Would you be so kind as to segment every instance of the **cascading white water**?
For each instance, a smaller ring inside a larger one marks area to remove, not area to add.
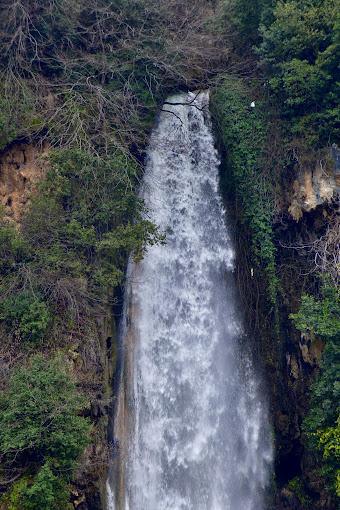
[[[142,193],[153,221],[167,233],[167,244],[150,248],[143,261],[137,264],[131,262],[126,317],[126,348],[134,351],[127,356],[130,381],[123,413],[129,425],[122,434],[123,424],[117,434],[120,445],[120,478],[124,483],[111,481],[110,509],[125,510],[264,510],[263,496],[268,480],[272,454],[267,408],[249,355],[240,345],[243,334],[233,282],[233,251],[218,186],[218,156],[214,146],[208,111],[208,93],[201,93],[196,97],[192,93],[179,95],[168,100],[151,138]]]

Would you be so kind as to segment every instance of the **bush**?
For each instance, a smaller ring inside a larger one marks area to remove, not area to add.
[[[317,300],[313,295],[303,295],[301,299],[301,304],[299,310],[296,314],[291,314],[290,317],[294,321],[295,327],[301,331],[311,333],[325,338],[334,337],[340,332],[340,299],[339,290],[335,287],[329,284],[325,284],[323,287],[323,299]]]
[[[85,404],[84,398],[78,393],[72,380],[63,365],[62,359],[57,357],[51,360],[46,359],[41,355],[35,355],[27,366],[16,368],[9,381],[8,388],[0,394],[0,454],[8,461],[21,458],[24,454],[26,458],[33,457],[38,463],[49,457],[55,467],[72,470],[78,457],[82,452],[89,439],[90,426],[87,420],[79,415]]]
[[[0,275],[6,275],[13,272],[16,272],[20,266],[20,264],[29,259],[29,246],[14,227],[5,223],[0,223]]]
[[[34,341],[38,341],[45,335],[52,318],[50,311],[44,301],[28,293],[22,293],[17,295],[4,299],[0,305],[0,320],[4,321],[11,331],[13,331],[23,340]]]
[[[338,378],[340,371],[340,309],[339,290],[331,285],[326,281],[323,286],[322,299],[317,300],[312,296],[306,295],[302,297],[302,302],[298,313],[291,315],[296,327],[302,332],[319,336],[326,340],[326,346],[324,351],[319,375],[311,388],[311,397],[309,411],[303,423],[305,438],[308,448],[316,454],[320,460],[321,468],[321,473],[325,478],[331,490],[340,496],[340,477],[339,462],[340,458],[339,441],[339,432],[340,416],[339,412],[340,390],[340,384]]]
[[[73,508],[69,501],[69,489],[66,481],[54,474],[49,462],[47,461],[33,478],[25,476],[13,485],[11,491],[0,500],[6,504],[6,510],[65,510]]]
[[[90,425],[87,419],[79,415],[86,403],[85,399],[79,394],[62,358],[46,359],[41,355],[34,355],[27,366],[16,368],[9,381],[8,388],[0,394],[0,456],[9,473],[26,473],[3,498],[13,510],[53,510],[66,509],[68,498],[67,483],[71,478],[78,459],[85,447],[89,443]]]
[[[223,2],[226,15],[237,33],[234,35],[236,42],[241,44],[241,48],[247,47],[250,48],[260,40],[259,27],[262,19],[268,15],[271,11],[272,5],[275,0],[255,0],[251,1],[245,0],[226,0]]]
[[[21,508],[24,510],[67,510],[67,508],[72,509],[72,506],[69,502],[69,491],[65,480],[54,474],[49,462],[47,460],[40,469],[31,484],[27,484],[27,487],[21,492]]]
[[[271,19],[261,25],[262,42],[259,46],[259,53],[267,67],[270,78],[269,82],[272,90],[276,95],[283,113],[289,122],[289,127],[292,133],[301,137],[313,147],[336,142],[339,132],[336,120],[339,114],[336,77],[339,54],[339,48],[337,39],[338,27],[337,7],[335,0],[327,0],[323,2],[316,0],[302,3],[296,0],[277,1]]]

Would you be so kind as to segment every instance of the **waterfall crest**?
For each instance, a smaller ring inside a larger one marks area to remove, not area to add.
[[[130,263],[124,327],[125,364],[115,423],[115,433],[118,443],[118,466],[113,472],[109,490],[109,510],[264,510],[263,495],[268,482],[272,453],[267,406],[260,387],[260,379],[255,373],[250,355],[240,348],[240,340],[244,333],[239,314],[233,276],[233,250],[224,209],[218,187],[218,155],[214,147],[208,108],[208,92],[181,94],[169,99],[151,136],[147,165],[142,188],[142,195],[149,209],[150,218],[167,233],[167,245],[151,247],[141,263]]]

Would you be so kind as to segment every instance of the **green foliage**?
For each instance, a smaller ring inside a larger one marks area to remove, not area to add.
[[[69,492],[66,481],[60,477],[54,474],[48,461],[39,469],[37,474],[33,477],[23,477],[17,482],[13,486],[10,492],[1,499],[6,505],[7,510],[71,510],[72,506],[69,502]]]
[[[340,384],[338,378],[340,367],[340,337],[338,333],[338,337],[332,340],[328,340],[323,357],[320,374],[316,381],[312,387],[310,409],[308,414],[304,421],[303,426],[306,435],[307,443],[310,449],[320,456],[321,468],[321,473],[326,479],[331,489],[339,495],[339,462],[340,458],[339,445],[339,430],[340,410],[339,406],[340,396]]]
[[[259,47],[259,54],[268,67],[270,78],[269,82],[272,90],[276,95],[283,112],[289,122],[289,126],[293,134],[304,138],[311,146],[317,144],[322,145],[336,140],[339,133],[337,126],[339,114],[337,91],[337,63],[339,59],[339,19],[335,0],[328,0],[321,2],[317,0],[310,0],[302,3],[296,0],[276,1],[272,19],[262,24],[261,29],[262,42]]]
[[[24,340],[36,341],[41,339],[44,336],[51,321],[51,314],[45,302],[39,299],[38,297],[26,292],[6,298],[0,303],[0,320],[5,321],[12,331],[14,330],[18,336]]]
[[[340,384],[339,380],[340,366],[340,308],[339,291],[326,282],[323,286],[322,299],[316,300],[313,296],[307,295],[302,296],[301,306],[298,313],[291,315],[296,327],[304,333],[314,334],[326,339],[326,343],[319,375],[311,389],[311,398],[309,411],[303,423],[303,427],[309,448],[320,457],[321,467],[321,473],[327,481],[331,489],[340,495],[340,489],[339,480],[340,476],[339,469],[340,451],[339,447],[340,421]]]
[[[302,2],[298,0],[258,0],[251,2],[244,0],[226,0],[225,5],[232,24],[237,32],[235,38],[242,51],[256,44],[259,57],[268,78],[270,92],[276,96],[278,106],[287,122],[287,127],[293,137],[301,138],[310,146],[322,146],[337,141],[339,136],[338,77],[338,66],[340,51],[339,38],[340,28],[337,2],[333,0],[309,0]]]
[[[21,508],[24,510],[67,510],[67,508],[72,508],[72,506],[69,502],[69,491],[65,480],[54,474],[48,461],[40,469],[34,478],[33,483],[27,485],[27,487],[21,492]]]
[[[12,374],[7,387],[0,395],[0,454],[4,465],[27,472],[27,461],[30,461],[28,474],[19,479],[2,498],[9,510],[59,510],[68,508],[69,491],[68,484],[77,461],[88,442],[91,428],[88,420],[79,414],[87,402],[78,392],[70,375],[66,369],[64,360],[59,356],[49,360],[40,355],[34,355],[27,366],[17,367]]]
[[[37,198],[33,201],[31,210],[24,223],[23,235],[34,247],[45,266],[49,266],[52,271],[62,271],[75,278],[84,277],[97,284],[98,271],[101,273],[101,286],[116,286],[121,280],[124,267],[129,252],[140,256],[145,250],[147,245],[157,242],[162,238],[155,226],[142,218],[145,204],[135,195],[134,186],[137,169],[132,160],[127,160],[123,153],[117,152],[114,157],[104,159],[91,156],[83,151],[56,151],[51,157],[52,166]]]
[[[16,482],[12,486],[11,490],[3,495],[0,499],[0,502],[5,504],[6,510],[19,510],[21,506],[22,502],[22,496],[23,492],[27,489],[27,485],[29,481],[29,477],[22,477]]]
[[[298,477],[294,477],[296,478],[291,479],[288,484],[288,489],[291,490],[298,499],[301,505],[306,508],[310,506],[312,502],[311,498],[306,494],[304,486],[302,480]]]
[[[251,108],[250,104],[253,99],[250,91],[238,78],[226,77],[223,82],[216,87],[212,96],[212,104],[213,112],[217,119],[228,161],[228,184],[236,198],[240,208],[241,218],[251,235],[251,248],[254,262],[266,275],[271,303],[276,303],[277,281],[275,273],[275,251],[272,228],[273,210],[271,181],[263,175],[263,166],[262,156],[266,141],[266,120],[264,112],[264,105],[260,102],[256,102],[256,108]]]
[[[301,299],[301,305],[297,314],[291,314],[290,318],[293,319],[296,328],[303,332],[312,333],[325,338],[336,336],[340,331],[340,299],[339,290],[330,285],[325,285],[323,288],[323,300],[317,300],[314,296],[308,295],[303,295]]]
[[[246,46],[250,47],[258,42],[260,37],[259,31],[259,27],[262,19],[267,17],[271,12],[274,0],[254,0],[251,2],[247,0],[225,0],[224,4],[224,8],[229,19],[236,32],[235,37],[236,41],[241,43],[242,47]]]
[[[85,404],[85,400],[79,395],[73,382],[63,365],[61,357],[49,360],[40,355],[35,355],[28,366],[18,367],[11,376],[8,387],[0,396],[0,453],[9,461],[15,458],[34,456],[38,463],[49,457],[53,466],[67,470],[73,468],[78,457],[82,452],[89,439],[90,426],[87,420],[79,415]]]
[[[66,324],[72,314],[79,316],[79,307],[84,307],[83,299],[97,299],[100,293],[114,287],[122,281],[126,262],[130,253],[137,259],[141,259],[148,245],[163,241],[163,236],[154,224],[144,218],[145,208],[142,200],[136,195],[135,188],[137,169],[135,163],[121,152],[116,152],[114,156],[102,158],[77,150],[58,150],[51,155],[49,171],[38,192],[32,199],[30,209],[24,217],[20,233],[6,224],[0,225],[0,252],[4,257],[0,266],[0,287],[3,291],[0,301],[0,317],[9,332],[24,340],[36,341],[46,337],[45,333],[55,317]]]
[[[17,270],[23,261],[29,258],[29,246],[15,228],[5,223],[0,223],[0,274],[5,275]]]
[[[331,479],[332,487],[338,497],[340,497],[340,467],[339,469],[340,461],[340,412],[335,426],[327,428],[323,430],[318,430],[315,434],[318,440],[318,448],[322,453],[323,458],[325,462],[325,474]]]

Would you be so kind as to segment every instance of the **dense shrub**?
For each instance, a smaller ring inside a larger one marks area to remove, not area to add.
[[[33,455],[38,462],[46,456],[50,457],[53,461],[55,466],[67,468],[71,468],[88,440],[89,424],[83,417],[78,416],[78,412],[84,407],[85,401],[77,392],[74,384],[59,358],[47,360],[40,355],[35,355],[27,367],[18,367],[10,378],[8,388],[1,393],[0,405],[1,409],[0,420],[1,427],[0,438],[0,452],[7,462],[12,462],[25,452],[25,456]]]
[[[340,497],[340,472],[339,468],[340,452],[339,444],[340,434],[340,411],[339,407],[340,395],[339,375],[340,371],[340,305],[339,290],[329,284],[324,284],[321,300],[309,295],[303,296],[299,312],[291,315],[296,327],[301,331],[310,335],[317,335],[325,340],[326,344],[320,369],[320,373],[311,389],[311,397],[309,411],[303,423],[303,428],[307,445],[320,459],[321,467],[321,473],[326,479],[331,489]]]
[[[291,314],[291,316],[297,329],[304,332],[315,334],[322,337],[329,338],[335,337],[340,331],[340,311],[339,292],[337,288],[332,285],[326,283],[323,287],[322,298],[321,300],[316,299],[314,296],[306,294],[302,296],[299,311],[295,314]]]
[[[0,305],[0,320],[4,321],[10,330],[24,340],[36,341],[42,338],[45,334],[52,319],[50,311],[44,301],[33,295],[28,293],[21,293],[4,299]]]
[[[264,72],[263,78],[269,82],[269,92],[276,97],[277,106],[287,123],[287,128],[291,136],[301,138],[312,148],[338,141],[339,133],[338,127],[339,113],[337,86],[339,53],[340,49],[338,37],[339,31],[339,18],[337,14],[337,4],[335,0],[308,0],[302,2],[298,0],[258,0],[251,2],[244,0],[227,0],[225,4],[236,32],[235,39],[242,51],[257,49],[258,61]]]
[[[35,355],[27,366],[16,368],[11,377],[7,388],[0,394],[0,455],[7,472],[12,473],[28,471],[27,476],[14,486],[11,493],[4,496],[4,501],[10,501],[12,508],[32,510],[67,508],[58,504],[67,500],[67,482],[70,478],[77,461],[84,448],[89,442],[90,425],[87,419],[79,415],[87,402],[78,392],[75,385],[66,369],[62,358],[46,359],[40,355]]]
[[[13,334],[23,340],[38,340],[44,336],[53,319],[60,318],[66,324],[70,314],[79,317],[79,310],[94,299],[99,299],[100,293],[109,291],[122,281],[127,258],[130,253],[137,258],[141,257],[148,246],[163,240],[163,236],[154,224],[144,218],[144,204],[135,191],[137,168],[132,159],[128,160],[123,153],[116,152],[112,157],[100,158],[78,150],[58,150],[51,155],[48,173],[23,220],[21,233],[5,224],[0,225],[0,250],[4,256],[0,269],[2,295],[0,299],[0,318],[6,326],[8,333]]]
[[[283,114],[289,121],[289,127],[293,134],[303,138],[305,142],[314,146],[337,141],[339,134],[337,126],[339,115],[337,87],[337,65],[339,58],[338,30],[339,19],[337,15],[336,2],[332,0],[321,1],[313,0],[302,2],[294,0],[277,1],[273,10],[273,17],[269,22],[261,24],[261,33],[262,41],[259,47],[259,53],[266,65],[270,74],[269,82],[272,90],[276,95]]]
[[[223,5],[224,11],[235,31],[234,38],[234,43],[236,46],[236,51],[248,48],[248,50],[252,49],[252,46],[259,42],[260,38],[259,27],[262,20],[271,15],[272,7],[276,0],[254,0],[251,2],[247,0],[224,0]]]
[[[264,152],[267,134],[264,107],[259,101],[254,109],[250,107],[253,97],[250,91],[242,80],[228,76],[213,90],[212,101],[212,108],[218,124],[223,144],[225,148],[228,168],[225,179],[235,198],[239,212],[239,217],[250,233],[253,264],[263,271],[267,279],[269,298],[272,303],[276,303],[277,282],[275,271],[275,249],[273,241],[272,222],[274,213],[273,192],[270,179],[264,173],[262,156]]]
[[[39,470],[35,477],[24,476],[19,481],[14,483],[11,491],[1,500],[5,503],[8,510],[72,510],[73,505],[69,503],[69,488],[66,480],[54,474],[48,460]]]

